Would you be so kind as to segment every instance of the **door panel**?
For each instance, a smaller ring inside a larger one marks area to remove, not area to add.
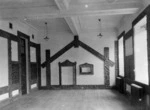
[[[62,67],[62,85],[73,85],[73,67]]]
[[[21,84],[22,94],[26,94],[27,92],[27,87],[26,74],[26,44],[25,39],[22,39],[21,37]]]

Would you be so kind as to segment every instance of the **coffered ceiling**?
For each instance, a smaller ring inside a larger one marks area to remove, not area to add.
[[[48,29],[53,30],[64,30],[62,29],[68,30],[70,29],[75,35],[79,34],[82,31],[99,31],[100,29],[100,23],[97,19],[101,19],[101,24],[103,29],[113,28],[117,28],[116,27],[122,18],[123,16],[136,13],[142,6],[143,0],[0,0],[0,18],[3,19],[17,19],[24,20],[39,29],[45,29],[44,26],[44,22],[48,22],[50,28]]]

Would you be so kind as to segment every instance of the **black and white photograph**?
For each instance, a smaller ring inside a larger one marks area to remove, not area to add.
[[[150,110],[150,0],[0,0],[0,110]]]

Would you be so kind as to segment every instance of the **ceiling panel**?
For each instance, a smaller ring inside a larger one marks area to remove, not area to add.
[[[45,22],[49,23],[48,24],[48,30],[51,31],[55,31],[53,30],[58,31],[64,31],[62,30],[67,31],[65,30],[70,31],[70,29],[64,18],[51,18],[51,19],[37,20],[29,20],[25,21],[27,22],[40,30],[45,30],[46,29]]]
[[[50,6],[56,6],[55,2],[53,1],[55,0],[0,0],[0,8],[15,8],[30,7],[35,7]]]
[[[122,18],[122,15],[116,15],[118,16],[114,15],[112,16],[85,16],[79,17],[80,23],[80,28],[83,30],[98,30],[102,28],[104,29],[111,28],[115,28],[118,24],[119,23],[121,18]],[[101,21],[100,23],[98,19],[101,19]]]

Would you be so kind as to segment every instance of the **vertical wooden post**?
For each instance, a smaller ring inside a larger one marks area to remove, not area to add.
[[[61,73],[62,75],[61,70],[61,65],[59,61],[59,86],[63,85],[62,84],[62,81],[61,80],[62,78]]]
[[[118,63],[119,65],[118,56],[118,41],[115,41],[115,76],[117,77],[119,74],[119,66]]]
[[[46,63],[46,86],[49,87],[50,85],[50,63]],[[50,50],[46,50],[46,61],[48,61],[50,56]]]
[[[41,65],[40,67],[41,63],[41,48],[40,44],[37,44],[37,55],[38,69],[38,89],[42,88],[41,87]]]
[[[104,55],[105,59],[104,64],[104,74],[105,86],[108,87],[110,86],[110,74],[109,76],[110,72],[109,67],[109,61],[108,63],[109,59],[109,48],[108,47],[104,47]]]
[[[11,74],[12,76],[11,71],[12,71],[11,62],[11,41],[8,39],[7,38],[8,42],[8,48],[5,49],[8,49],[8,63],[9,61],[8,66],[8,84],[9,82],[8,86],[9,98],[12,99],[12,88],[11,90],[12,82],[12,78]]]
[[[74,84],[75,86],[77,82],[76,79],[77,81],[76,74],[76,63],[75,61],[75,66],[73,67],[74,73],[75,71],[74,76],[75,74],[74,79]]]

